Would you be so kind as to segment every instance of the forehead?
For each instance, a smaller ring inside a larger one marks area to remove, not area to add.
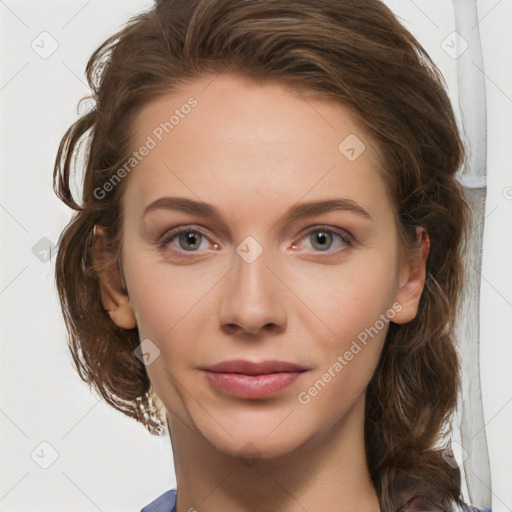
[[[133,149],[149,148],[131,172],[128,186],[123,199],[125,208],[139,215],[148,203],[164,195],[180,195],[224,206],[227,214],[255,208],[251,213],[261,213],[262,200],[271,209],[305,200],[321,198],[349,197],[364,204],[370,212],[379,215],[379,207],[392,205],[382,204],[387,192],[378,172],[379,160],[377,147],[347,108],[336,102],[303,94],[293,87],[276,83],[257,83],[235,75],[222,74],[196,80],[186,87],[152,101],[142,109],[134,123]]]

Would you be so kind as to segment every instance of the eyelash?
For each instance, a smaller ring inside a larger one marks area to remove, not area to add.
[[[354,245],[355,241],[354,237],[346,231],[337,229],[323,225],[316,225],[307,230],[302,236],[300,240],[316,232],[321,232],[336,235],[338,236],[346,247],[333,250],[327,249],[324,251],[312,251],[318,254],[327,253],[327,256],[330,256],[346,249],[346,248]],[[169,230],[158,239],[157,244],[163,252],[168,249],[169,244],[181,234],[190,232],[198,234],[210,240],[209,235],[202,230],[194,226],[190,225],[191,226],[184,226]],[[193,255],[195,251],[188,251],[173,249],[173,252],[179,256],[177,257],[190,258],[184,255],[188,252]]]

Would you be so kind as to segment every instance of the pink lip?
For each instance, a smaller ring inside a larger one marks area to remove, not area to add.
[[[275,394],[293,383],[302,373],[306,372],[308,368],[288,362],[273,360],[258,362],[239,360],[232,360],[219,363],[209,367],[201,368],[208,382],[215,387],[221,389],[238,398],[263,398]]]
[[[278,392],[293,383],[303,372],[291,372],[275,373],[257,376],[233,373],[220,373],[207,371],[203,371],[209,383],[218,388],[222,389],[239,398],[264,398]]]

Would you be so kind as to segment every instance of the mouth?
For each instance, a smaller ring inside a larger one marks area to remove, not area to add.
[[[221,373],[202,370],[206,379],[214,388],[222,390],[236,397],[246,399],[255,399],[268,397],[276,394],[296,381],[305,371],[297,372],[289,372],[273,373],[261,375],[249,375],[238,373]]]
[[[302,374],[307,372],[309,368],[289,362],[273,360],[269,361],[255,362],[240,360],[220,362],[209,367],[201,368],[202,373],[209,384],[217,390],[221,390],[238,398],[251,399],[265,398],[276,394],[298,380]]]

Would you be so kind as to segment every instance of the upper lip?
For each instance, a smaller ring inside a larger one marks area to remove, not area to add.
[[[227,360],[201,369],[219,373],[238,373],[250,375],[261,375],[275,373],[305,371],[309,369],[300,365],[289,362],[277,360],[266,360],[258,362],[254,362],[246,360]]]

